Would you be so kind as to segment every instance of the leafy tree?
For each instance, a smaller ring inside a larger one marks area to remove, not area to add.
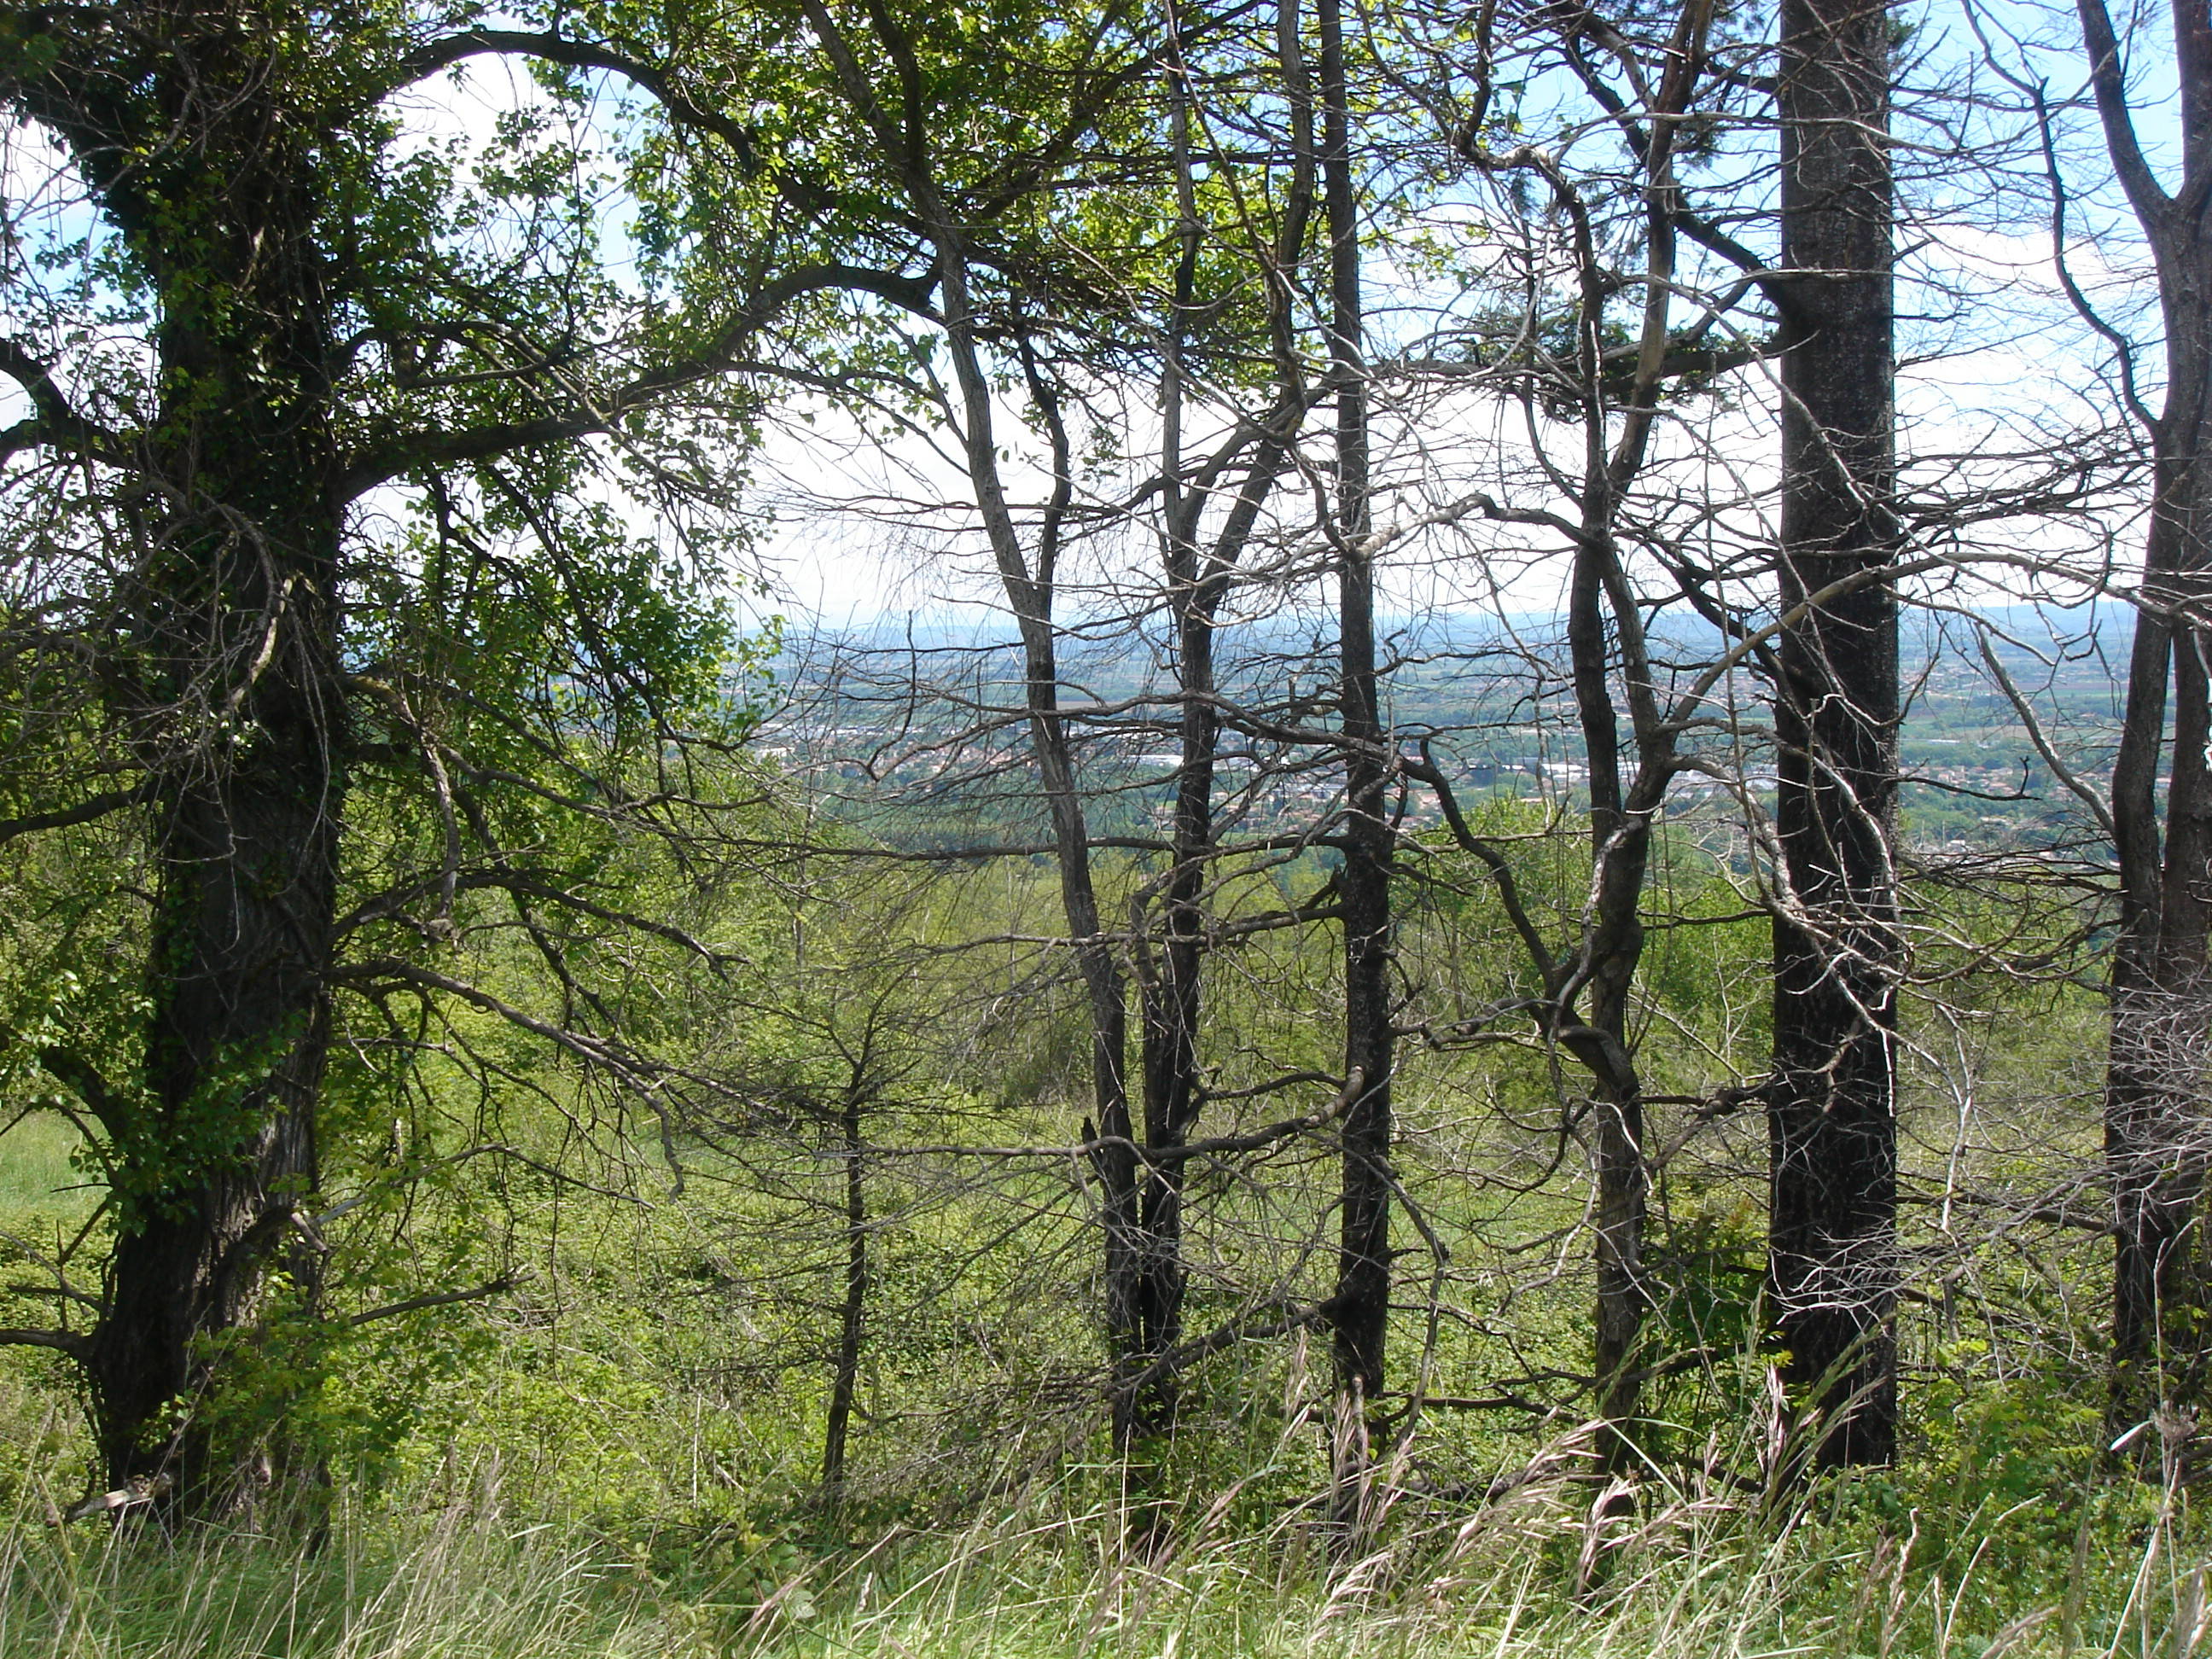
[[[3,1333],[70,1355],[84,1372],[106,1480],[197,1511],[247,1491],[259,1455],[202,1408],[240,1341],[280,1300],[316,1307],[326,1243],[316,1216],[333,1053],[406,1036],[397,1002],[467,1006],[531,1032],[633,1096],[653,1091],[654,1066],[620,1039],[623,1012],[575,964],[603,934],[638,931],[703,957],[710,948],[626,906],[618,851],[627,837],[695,842],[716,819],[699,757],[741,737],[748,717],[726,683],[739,646],[723,607],[734,539],[715,503],[745,410],[717,388],[789,301],[835,281],[817,270],[721,295],[711,314],[671,303],[664,278],[618,279],[604,194],[621,183],[622,118],[591,103],[603,76],[635,90],[708,146],[748,142],[642,58],[559,33],[486,31],[469,8],[159,0],[155,4],[25,6],[0,19],[0,94],[16,125],[3,283],[17,331],[0,348],[24,414],[0,436],[5,459],[10,840],[104,833],[112,854],[45,874],[105,908],[125,958],[14,1030],[11,1056],[63,1085],[106,1181],[112,1249],[98,1288],[61,1279],[91,1322]],[[537,94],[499,118],[480,155],[405,130],[401,100],[457,64],[496,54],[533,64]],[[542,1008],[471,981],[458,942],[488,926],[522,937],[551,992]]]

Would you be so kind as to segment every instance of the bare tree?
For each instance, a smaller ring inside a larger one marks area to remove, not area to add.
[[[1146,1161],[1140,1205],[1145,1263],[1140,1272],[1139,1351],[1149,1372],[1183,1340],[1182,1206],[1187,1164],[1177,1154],[1198,1122],[1206,1078],[1200,1039],[1210,884],[1217,876],[1215,808],[1224,716],[1216,659],[1221,613],[1272,495],[1291,464],[1294,439],[1313,399],[1294,342],[1295,276],[1302,262],[1314,210],[1313,110],[1295,1],[1277,7],[1277,57],[1289,106],[1290,179],[1276,225],[1242,228],[1264,240],[1256,251],[1278,390],[1275,402],[1189,475],[1183,452],[1190,328],[1202,316],[1196,282],[1205,231],[1195,196],[1193,121],[1203,118],[1172,10],[1166,62],[1178,249],[1162,362],[1160,481],[1164,590],[1173,625],[1177,756],[1166,872],[1158,885],[1161,939],[1157,953],[1147,947],[1146,918],[1140,912],[1132,925],[1139,976]],[[1140,1387],[1130,1411],[1136,1425],[1158,1431],[1174,1420],[1174,1376],[1164,1371]],[[1243,474],[1209,542],[1200,542],[1211,501],[1237,465]],[[1235,165],[1218,141],[1207,146],[1206,162],[1218,173]]]
[[[1782,635],[1775,696],[1778,756],[1774,1066],[1768,1105],[1772,1166],[1770,1273],[1789,1380],[1816,1391],[1826,1414],[1813,1454],[1826,1465],[1888,1462],[1895,1449],[1895,988],[1899,957],[1893,841],[1899,696],[1896,593],[1880,573],[1895,560],[1891,173],[1886,143],[1893,26],[1886,6],[1861,0],[1794,0],[1784,8],[1777,110],[1782,143],[1781,280],[1772,285],[1782,326],[1781,605],[1796,614]]]
[[[2106,1154],[2116,1215],[2110,1427],[2117,1437],[2159,1411],[2199,1398],[2204,1381],[2205,1273],[2202,1222],[2206,1165],[2200,1101],[2204,1066],[2207,951],[2212,911],[2204,874],[2212,860],[2212,675],[2208,674],[2204,607],[2212,567],[2212,242],[2200,206],[2212,183],[2212,27],[2199,11],[2177,5],[2171,11],[2180,98],[2180,178],[2168,189],[2140,143],[2124,46],[2103,0],[2078,0],[2077,11],[2106,154],[2148,245],[2157,280],[2164,361],[2164,403],[2154,414],[2136,396],[2133,356],[2123,344],[2126,402],[2148,440],[2152,462],[2150,511],[2119,741],[2111,769],[2111,821],[2118,869],[2119,924],[2111,972],[2112,1023],[2105,1110]],[[2158,772],[2169,756],[2172,772],[2161,816]]]
[[[1567,229],[1565,265],[1573,278],[1571,355],[1538,356],[1520,395],[1573,411],[1583,436],[1571,518],[1486,503],[1488,517],[1547,525],[1565,537],[1572,562],[1565,619],[1573,705],[1586,759],[1592,868],[1587,904],[1573,939],[1554,947],[1529,924],[1524,939],[1546,989],[1537,1016],[1545,1034],[1582,1064],[1595,1087],[1597,1288],[1593,1346],[1600,1414],[1610,1427],[1599,1456],[1607,1474],[1632,1473],[1642,1370],[1642,1329],[1652,1293],[1644,1264],[1648,1178],[1643,1085],[1630,1030],[1654,826],[1697,718],[1695,697],[1671,709],[1653,665],[1635,570],[1639,522],[1623,523],[1632,492],[1648,462],[1668,386],[1686,374],[1711,374],[1756,356],[1723,335],[1719,350],[1710,341],[1754,286],[1741,280],[1706,301],[1687,331],[1676,332],[1678,222],[1689,210],[1674,155],[1686,118],[1710,95],[1703,82],[1713,20],[1709,7],[1685,4],[1662,40],[1647,43],[1584,12],[1559,16],[1524,49],[1557,52],[1595,97],[1598,132],[1612,131],[1632,161],[1626,182],[1601,171],[1576,178],[1560,150],[1485,149],[1480,114],[1463,128],[1462,149],[1487,172],[1539,175]],[[1611,338],[1607,319],[1626,272],[1601,240],[1605,198],[1616,193],[1638,199],[1636,331],[1625,346]],[[1461,841],[1506,875],[1504,858],[1470,834],[1455,808],[1450,817]],[[1663,569],[1675,550],[1662,538],[1655,548]],[[1625,712],[1631,737],[1625,756],[1620,732]]]
[[[1312,216],[1311,138],[1295,141],[1287,201],[1259,212],[1231,202],[1215,234],[1253,276],[1243,287],[1202,295],[1198,288],[1202,234],[1194,156],[1229,179],[1249,163],[1210,136],[1188,52],[1223,34],[1219,21],[1197,11],[1170,16],[1165,40],[1146,43],[1109,32],[1045,132],[1049,151],[1024,177],[1097,160],[1102,191],[1118,188],[1127,161],[1103,135],[1114,122],[1137,133],[1173,199],[1166,291],[1149,289],[1137,270],[1144,250],[1102,244],[1010,257],[994,222],[1009,207],[963,176],[963,158],[939,148],[921,64],[932,48],[879,9],[854,26],[818,5],[809,15],[873,161],[898,188],[929,249],[934,302],[909,308],[912,325],[943,342],[950,381],[916,375],[912,390],[948,430],[1022,657],[1021,724],[1057,872],[1067,949],[1081,982],[1089,1030],[1091,1110],[1083,1138],[1099,1185],[1104,1246],[1104,1316],[1118,1445],[1171,1425],[1182,1322],[1183,1151],[1205,1097],[1200,1030],[1209,895],[1224,854],[1214,826],[1220,736],[1235,720],[1219,685],[1215,652],[1222,605],[1237,585],[1313,399],[1297,349],[1295,276]],[[1156,510],[1160,570],[1127,600],[1133,614],[1165,612],[1172,693],[1164,702],[1177,752],[1166,836],[1109,837],[1113,849],[1159,854],[1165,868],[1134,894],[1130,929],[1112,926],[1091,817],[1112,788],[1085,778],[1085,751],[1153,725],[1148,698],[1109,708],[1076,690],[1070,646],[1103,623],[1080,609],[1099,593],[1070,580],[1070,567],[1103,538],[1125,537]],[[1080,428],[1093,398],[1141,363],[1156,363],[1160,448],[1130,501],[1085,499]],[[1193,431],[1216,363],[1243,363],[1255,334],[1275,382],[1256,410],[1235,403],[1222,430]],[[1047,453],[1041,501],[1026,502],[1002,439],[1001,374],[1017,381]],[[972,738],[986,747],[1004,726],[988,684],[977,686]],[[1128,1073],[1132,980],[1136,994],[1143,1121],[1138,1123]],[[1297,60],[1295,21],[1258,64]],[[1297,105],[1292,125],[1310,135],[1310,109]],[[963,739],[947,730],[932,740],[949,750]]]
[[[1344,1126],[1340,1255],[1336,1286],[1328,1304],[1337,1390],[1334,1519],[1349,1532],[1361,1525],[1374,1411],[1383,1389],[1391,1279],[1389,1256],[1391,1097],[1394,1037],[1391,892],[1394,842],[1388,793],[1395,753],[1383,725],[1377,679],[1375,580],[1369,495],[1369,423],[1358,207],[1342,14],[1339,0],[1316,0],[1320,53],[1321,168],[1329,251],[1328,335],[1336,413],[1333,550],[1338,563],[1339,711],[1346,775],[1340,889],[1345,958],[1345,1075],[1358,1097]]]

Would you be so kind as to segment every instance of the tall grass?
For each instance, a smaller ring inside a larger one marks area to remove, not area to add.
[[[97,1190],[71,1161],[82,1139],[73,1126],[59,1114],[40,1110],[28,1112],[14,1120],[0,1119],[5,1125],[5,1157],[0,1158],[0,1215],[18,1229],[38,1220],[81,1219],[92,1210]]]
[[[534,1659],[680,1652],[648,1601],[574,1541],[540,1528],[513,1532],[451,1512],[398,1527],[343,1524],[319,1552],[291,1540],[235,1530],[178,1540],[125,1531],[89,1533],[18,1523],[0,1538],[0,1653],[25,1659],[242,1659],[294,1656],[350,1659],[464,1655]]]
[[[489,1471],[436,1507],[391,1500],[366,1510],[341,1497],[319,1547],[298,1530],[209,1530],[169,1538],[150,1528],[55,1526],[42,1497],[0,1528],[0,1654],[9,1659],[693,1659],[749,1655],[892,1659],[1291,1659],[1291,1656],[1431,1656],[1444,1659],[1678,1659],[1817,1654],[1844,1659],[2001,1659],[2011,1654],[2190,1659],[2203,1637],[2208,1553],[2178,1493],[2109,1483],[1966,1515],[1906,1505],[1894,1477],[1857,1478],[1780,1507],[1747,1494],[1649,1484],[1635,1521],[1593,1540],[1590,1488],[1564,1454],[1534,1478],[1473,1500],[1407,1492],[1381,1520],[1375,1547],[1344,1560],[1303,1509],[1254,1530],[1231,1526],[1232,1496],[1167,1515],[1145,1552],[1130,1547],[1132,1510],[1109,1469],[1064,1470],[957,1528],[813,1540],[610,1539],[581,1523],[520,1519],[526,1507]]]
[[[814,1494],[822,1368],[806,1339],[822,1254],[733,1200],[725,1212],[607,1207],[623,1224],[546,1225],[538,1279],[514,1299],[422,1325],[367,1324],[316,1407],[349,1474],[324,1525],[191,1531],[54,1524],[90,1462],[67,1364],[33,1350],[0,1362],[0,1659],[1276,1659],[1294,1655],[1594,1659],[1819,1655],[1835,1659],[2190,1659],[2201,1647],[2211,1531],[2194,1522],[2185,1495],[2100,1474],[2093,1376],[2033,1350],[1984,1363],[1923,1333],[1909,1461],[1780,1503],[1761,1486],[1763,1358],[1749,1309],[1709,1297],[1678,1345],[1741,1358],[1652,1400],[1681,1425],[1659,1436],[1631,1521],[1596,1531],[1583,1442],[1538,1446],[1528,1424],[1431,1413],[1416,1451],[1380,1486],[1371,1545],[1342,1559],[1316,1520],[1326,1389],[1297,1344],[1231,1356],[1188,1382],[1182,1438],[1130,1492],[1125,1470],[1085,1459],[1103,1440],[1082,1383],[1092,1356],[1079,1217],[983,1252],[1003,1194],[953,1189],[879,1240],[884,1296],[871,1334],[874,1419],[842,1513]],[[37,1118],[10,1133],[0,1173],[0,1227],[37,1243],[83,1224],[65,1124]],[[1521,1340],[1577,1352],[1582,1292],[1565,1283],[1520,1294]],[[1466,1182],[1440,1184],[1430,1212],[1469,1241],[1511,1234]],[[1717,1224],[1704,1238],[1723,1290],[1729,1264],[1757,1246]],[[1474,1352],[1433,1363],[1478,1378],[1497,1369]],[[744,1274],[720,1262],[727,1240],[744,1241]],[[444,1266],[428,1282],[465,1283],[474,1273]]]

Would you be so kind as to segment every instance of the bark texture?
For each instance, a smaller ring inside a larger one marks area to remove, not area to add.
[[[2174,59],[2180,94],[2182,179],[2170,193],[2153,172],[2137,142],[2120,43],[2102,0],[2079,0],[2078,9],[2107,152],[2152,252],[2159,289],[2166,368],[2164,403],[2154,412],[2130,398],[2154,453],[2153,495],[2120,743],[2112,766],[2111,803],[2119,888],[2105,1109],[2107,1170],[2113,1194],[2115,1249],[2109,1424],[2114,1439],[2159,1413],[2202,1402],[2209,1350],[2203,1214],[2212,1133],[2202,1106],[2208,1031],[2207,939],[2212,933],[2212,779],[2205,748],[2212,735],[2212,689],[2207,689],[2208,600],[2212,600],[2212,235],[2201,206],[2212,187],[2212,22],[2201,8],[2172,7]],[[2171,774],[2162,823],[2156,787],[2171,718]],[[2157,1434],[2132,1441],[2154,1463]]]
[[[1896,1446],[1894,988],[1899,951],[1892,848],[1899,701],[1896,598],[1877,573],[1894,560],[1891,173],[1886,146],[1892,23],[1880,0],[1785,0],[1781,14],[1783,495],[1780,600],[1797,614],[1781,638],[1777,707],[1781,900],[1774,926],[1774,1056],[1770,1099],[1771,1298],[1790,1382],[1815,1393],[1822,1419],[1808,1453],[1823,1465],[1888,1462]]]
[[[145,1043],[137,1086],[76,1079],[113,1143],[118,1229],[101,1316],[82,1346],[101,1460],[111,1485],[166,1477],[173,1506],[201,1511],[242,1495],[260,1454],[224,1431],[208,1404],[230,1346],[255,1323],[277,1264],[311,1297],[317,1259],[295,1218],[316,1182],[315,1110],[330,1031],[324,993],[333,947],[343,697],[337,634],[340,508],[331,410],[331,299],[317,234],[325,169],[316,111],[290,106],[281,33],[263,13],[231,6],[156,3],[94,23],[43,17],[52,68],[8,89],[17,103],[61,136],[104,211],[128,240],[156,295],[160,407],[125,463],[144,479],[151,504],[116,601],[131,642],[108,674],[111,707],[143,768],[158,883],[149,945]]]
[[[1358,1080],[1358,1092],[1344,1118],[1338,1274],[1329,1304],[1337,1399],[1335,1518],[1349,1534],[1360,1525],[1376,1403],[1384,1384],[1390,1276],[1392,1008],[1391,994],[1393,828],[1386,814],[1392,765],[1381,715],[1376,660],[1373,561],[1369,547],[1368,419],[1357,204],[1352,177],[1341,15],[1337,0],[1318,3],[1324,210],[1329,238],[1331,373],[1336,382],[1336,555],[1339,562],[1340,721],[1347,769],[1343,860],[1339,877],[1345,952],[1346,1076]]]

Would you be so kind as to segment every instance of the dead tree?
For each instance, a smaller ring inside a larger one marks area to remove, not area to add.
[[[1337,1393],[1334,1517],[1349,1533],[1362,1523],[1374,1412],[1383,1389],[1391,1276],[1389,1255],[1391,1084],[1394,1055],[1391,888],[1395,838],[1388,799],[1395,757],[1382,722],[1376,665],[1374,565],[1369,499],[1369,425],[1358,186],[1354,177],[1343,21],[1340,0],[1317,0],[1322,182],[1329,255],[1327,330],[1336,410],[1334,515],[1329,535],[1338,569],[1339,720],[1345,753],[1346,789],[1340,885],[1344,947],[1345,1076],[1358,1079],[1358,1097],[1344,1121],[1338,1273],[1328,1304]]]
[[[1780,313],[1782,457],[1778,600],[1792,618],[1782,633],[1775,696],[1778,754],[1774,1060],[1768,1103],[1771,1158],[1770,1272],[1774,1319],[1790,1383],[1814,1391],[1824,1417],[1812,1455],[1826,1466],[1888,1462],[1895,1450],[1896,1158],[1893,1033],[1899,953],[1893,840],[1899,708],[1896,594],[1880,573],[1895,560],[1891,167],[1886,148],[1893,27],[1887,8],[1871,0],[1788,0],[1783,10],[1778,109],[1782,146],[1780,273],[1770,288]]]
[[[1706,82],[1715,21],[1711,6],[1691,0],[1647,37],[1577,8],[1545,12],[1518,38],[1480,40],[1475,109],[1461,118],[1457,144],[1469,161],[1503,181],[1534,177],[1544,188],[1543,217],[1503,191],[1502,212],[1526,225],[1527,299],[1485,380],[1524,406],[1527,430],[1542,432],[1544,417],[1571,416],[1580,451],[1544,463],[1543,477],[1570,497],[1564,509],[1485,495],[1477,507],[1492,522],[1540,527],[1558,538],[1571,570],[1565,584],[1566,681],[1588,769],[1589,888],[1565,938],[1549,939],[1511,886],[1510,860],[1471,829],[1441,769],[1426,761],[1414,775],[1439,792],[1459,844],[1481,859],[1501,889],[1544,995],[1530,1011],[1546,1040],[1577,1060],[1589,1084],[1597,1281],[1592,1345],[1603,1474],[1632,1474],[1644,1377],[1650,1363],[1643,1335],[1655,1293],[1645,1263],[1649,1170],[1643,1071],[1632,1029],[1656,823],[1697,726],[1714,717],[1698,688],[1679,707],[1668,697],[1669,672],[1655,668],[1647,617],[1672,606],[1741,641],[1753,624],[1701,591],[1663,513],[1637,496],[1651,492],[1655,438],[1669,426],[1668,399],[1694,407],[1697,384],[1759,360],[1765,329],[1746,305],[1761,297],[1762,262],[1735,246],[1710,270],[1684,268],[1684,224],[1705,228],[1675,154],[1688,117],[1734,125],[1733,73]],[[1562,138],[1542,149],[1491,142],[1492,82],[1555,64],[1584,88],[1593,106],[1561,114]],[[1556,304],[1566,326],[1545,327]]]
[[[809,3],[808,17],[860,137],[925,235],[933,278],[925,299],[905,308],[914,325],[943,341],[951,384],[915,386],[940,407],[975,504],[975,519],[1018,635],[1024,693],[1019,716],[1058,873],[1062,921],[1089,1022],[1091,1116],[1084,1136],[1101,1196],[1106,1335],[1117,1447],[1173,1421],[1174,1369],[1162,1364],[1182,1337],[1183,1164],[1178,1152],[1197,1121],[1204,1091],[1200,1040],[1208,889],[1218,859],[1212,808],[1223,714],[1214,662],[1218,617],[1311,402],[1298,365],[1277,363],[1281,385],[1256,415],[1241,410],[1201,453],[1186,426],[1215,343],[1193,345],[1197,324],[1243,348],[1235,305],[1197,294],[1201,234],[1192,172],[1192,76],[1182,53],[1220,27],[1210,16],[1176,15],[1164,50],[1111,35],[1061,94],[1066,98],[1024,176],[1043,178],[1055,167],[1121,163],[1099,134],[1164,76],[1176,200],[1174,275],[1164,296],[1126,272],[1132,249],[1099,246],[1061,268],[1040,248],[1007,248],[994,222],[1011,204],[963,172],[971,158],[938,140],[923,64],[937,48],[878,7],[849,25],[824,4]],[[1071,694],[1064,647],[1085,626],[1064,575],[1085,535],[1127,529],[1134,510],[1079,499],[1078,400],[1148,358],[1159,363],[1160,461],[1139,498],[1158,497],[1162,573],[1153,592],[1170,621],[1176,769],[1167,837],[1116,837],[1120,848],[1164,856],[1165,876],[1139,898],[1131,929],[1110,923],[1091,822],[1100,787],[1085,776],[1085,751],[1135,719]],[[1015,368],[1048,453],[1042,501],[1025,503],[1002,447],[994,375]],[[1313,184],[1306,176],[1252,262],[1264,275],[1263,320],[1286,301],[1286,274],[1303,252]],[[1141,1123],[1129,1076],[1131,967],[1137,993]],[[1130,313],[1165,313],[1153,337],[1131,339]],[[1049,293],[1056,316],[1038,321],[1038,296]],[[1156,899],[1161,921],[1156,949],[1148,910]]]
[[[1202,309],[1196,281],[1206,227],[1200,220],[1194,164],[1194,89],[1171,11],[1168,63],[1170,144],[1175,175],[1177,257],[1162,356],[1161,523],[1165,605],[1172,625],[1177,755],[1165,875],[1158,884],[1160,942],[1152,951],[1141,913],[1133,926],[1139,969],[1146,1160],[1141,1195],[1138,1350],[1146,1382],[1129,1407],[1134,1426],[1158,1432],[1174,1422],[1175,1376],[1158,1366],[1183,1340],[1182,1205],[1188,1164],[1178,1154],[1200,1120],[1206,1073],[1200,1041],[1210,884],[1218,873],[1214,805],[1224,716],[1216,664],[1220,616],[1312,402],[1291,332],[1295,289],[1314,209],[1313,112],[1294,0],[1278,5],[1278,58],[1289,106],[1290,179],[1275,224],[1241,228],[1247,238],[1266,237],[1255,254],[1278,384],[1275,401],[1241,434],[1190,469],[1183,452],[1194,366],[1188,336]],[[1217,174],[1234,165],[1217,143],[1205,158]],[[1209,538],[1207,509],[1221,494],[1230,501]],[[1231,492],[1232,464],[1243,469]]]
[[[2106,1161],[2115,1214],[2110,1427],[2115,1438],[2159,1411],[2201,1400],[2209,1352],[2203,1213],[2208,1161],[2202,1099],[2206,1056],[2208,937],[2212,937],[2212,672],[2206,660],[2212,622],[2212,236],[2201,208],[2212,183],[2212,26],[2200,9],[2177,4],[2171,10],[2180,115],[2179,178],[2168,188],[2139,143],[2124,48],[2103,0],[2078,0],[2077,9],[2104,147],[2149,250],[2158,286],[2164,360],[2164,402],[2154,413],[2137,397],[2133,350],[2119,341],[2127,410],[2148,440],[2152,465],[2150,509],[2120,733],[2109,787],[2120,910],[2110,975],[2111,1027],[2105,1108]],[[2161,761],[2172,766],[2162,814],[2158,796]],[[2069,284],[2092,325],[2116,338]],[[2054,161],[2051,176],[2063,212],[2065,187]]]

